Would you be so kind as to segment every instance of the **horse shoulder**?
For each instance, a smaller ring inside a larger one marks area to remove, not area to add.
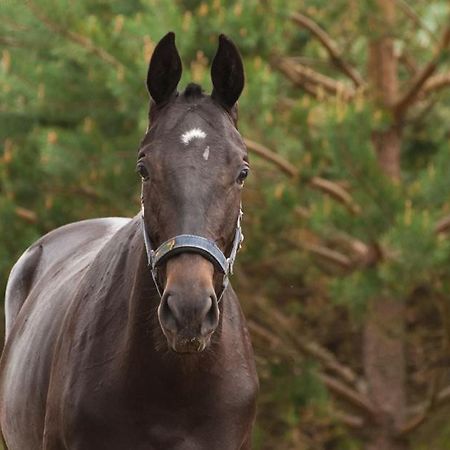
[[[9,279],[6,298],[7,310],[6,314],[8,333],[0,365],[0,422],[6,441],[10,448],[37,448],[42,439],[48,386],[55,351],[67,311],[76,295],[78,285],[95,256],[116,231],[127,223],[130,219],[94,219],[64,226],[53,231],[44,236],[26,251],[15,265]]]
[[[73,223],[57,228],[44,236],[26,250],[12,268],[7,284],[5,296],[5,303],[6,337],[7,339],[19,313],[34,285],[39,279],[39,274],[45,273],[51,266],[65,261],[73,251],[91,241],[100,241],[106,238],[129,221],[129,219],[117,218],[107,218],[103,219],[91,219]]]
[[[13,267],[8,280],[5,296],[5,315],[6,325],[5,337],[7,338],[14,322],[31,289],[42,254],[43,249],[42,244],[36,243],[25,251]]]

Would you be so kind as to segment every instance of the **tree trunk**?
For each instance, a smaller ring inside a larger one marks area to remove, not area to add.
[[[406,380],[404,334],[404,321],[405,307],[402,300],[380,294],[380,296],[370,301],[364,332],[363,351],[364,355],[363,362],[369,390],[369,394],[375,408],[375,425],[369,432],[366,450],[408,450],[408,444],[396,438],[396,432],[403,423],[405,415],[405,386]],[[378,16],[373,23],[373,37],[369,47],[368,73],[370,78],[370,86],[375,103],[388,114],[392,113],[391,107],[398,95],[398,83],[397,60],[390,31],[394,29],[395,13],[395,0],[377,0]],[[373,143],[380,166],[385,173],[394,183],[400,181],[400,169],[401,129],[396,117],[392,116],[391,124],[387,129],[373,132]]]
[[[400,300],[387,297],[380,297],[373,300],[365,326],[364,341],[364,367],[369,388],[369,395],[375,407],[376,414],[375,419],[375,425],[369,432],[369,437],[366,450],[408,450],[407,442],[401,441],[396,437],[397,431],[404,421],[405,407],[405,359],[403,335],[404,331],[404,305]]]

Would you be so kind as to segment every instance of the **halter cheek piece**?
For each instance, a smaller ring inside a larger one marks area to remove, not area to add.
[[[158,267],[169,258],[178,254],[187,252],[200,254],[211,262],[222,272],[223,276],[222,290],[218,298],[219,303],[229,282],[229,276],[233,274],[233,267],[237,253],[244,238],[241,229],[242,208],[241,207],[238,217],[231,251],[228,259],[214,242],[201,236],[186,234],[178,235],[164,242],[155,250],[152,249],[150,239],[145,225],[144,214],[144,209],[142,209],[142,226],[145,246],[148,259],[148,264],[151,270],[152,276],[158,292],[159,296],[162,297],[162,293],[158,281],[157,275]]]

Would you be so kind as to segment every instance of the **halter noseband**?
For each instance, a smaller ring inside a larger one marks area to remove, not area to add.
[[[186,234],[178,235],[164,242],[155,250],[152,249],[151,242],[145,225],[144,214],[144,210],[142,207],[142,225],[144,240],[148,261],[148,266],[150,267],[153,279],[160,297],[162,297],[162,293],[158,283],[157,274],[158,267],[165,261],[171,257],[181,253],[187,252],[200,254],[214,264],[223,274],[222,290],[218,298],[219,303],[229,280],[229,276],[233,274],[233,268],[236,256],[244,237],[241,230],[242,207],[240,209],[231,251],[228,259],[214,242],[204,237],[195,235]]]

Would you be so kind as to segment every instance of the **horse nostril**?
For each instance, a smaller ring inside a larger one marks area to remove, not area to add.
[[[213,332],[217,327],[219,320],[219,310],[216,295],[211,295],[208,300],[210,306],[202,322],[201,329],[201,335],[205,336]]]
[[[219,311],[217,299],[214,293],[206,296],[202,300],[195,296],[191,298],[178,295],[172,291],[172,293],[164,293],[158,308],[158,318],[163,331],[169,332],[172,336],[191,337],[197,337],[201,336],[206,337],[212,333],[217,327],[219,320]]]
[[[171,298],[170,294],[164,294],[161,300],[160,305],[158,309],[158,314],[159,320],[162,326],[167,330],[173,333],[177,333],[177,322],[176,317],[172,308],[170,304]]]

